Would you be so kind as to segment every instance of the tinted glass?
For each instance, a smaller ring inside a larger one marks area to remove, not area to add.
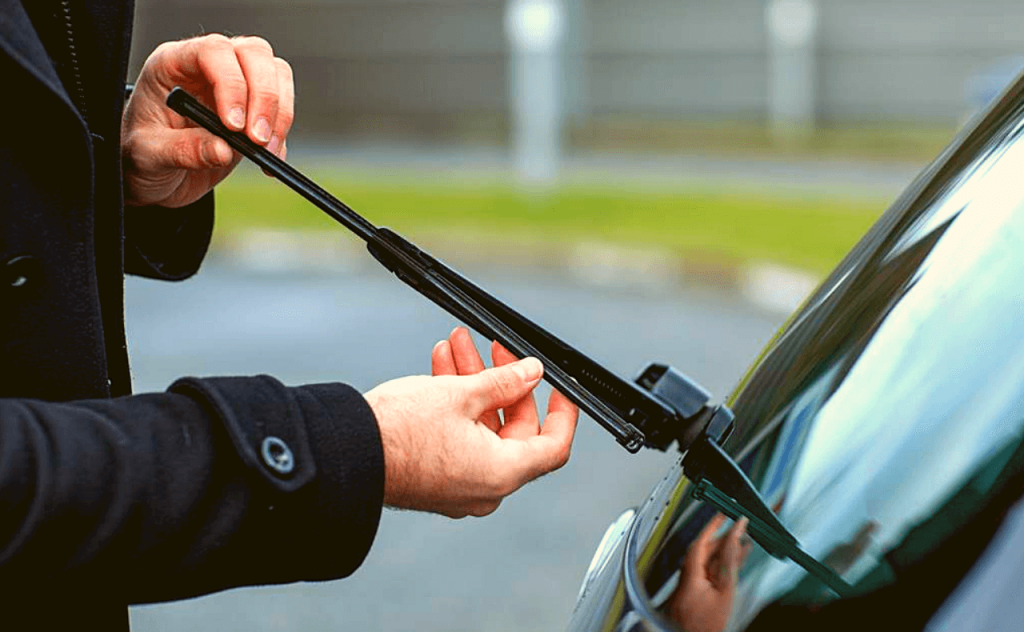
[[[971,524],[1021,467],[1018,449],[1024,429],[1024,183],[1024,130],[1019,85],[981,124],[901,198],[792,321],[732,401],[740,429],[729,446],[806,551],[831,566],[860,591],[874,591],[891,583],[898,572],[945,554],[942,548],[963,525]],[[815,583],[794,562],[777,560],[756,549],[745,565],[731,625],[741,628],[772,602],[804,604],[829,601],[833,595]],[[652,565],[647,588],[653,594],[710,511],[687,512],[688,500],[677,505],[673,536],[662,541],[662,561]]]

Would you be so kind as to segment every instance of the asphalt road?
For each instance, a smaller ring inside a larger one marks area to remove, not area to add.
[[[659,453],[628,454],[592,420],[583,419],[571,462],[563,469],[525,487],[488,518],[454,521],[426,514],[386,511],[372,552],[352,578],[334,582],[236,590],[185,602],[132,609],[133,628],[139,632],[178,631],[252,632],[278,630],[530,630],[562,628],[569,619],[583,573],[607,525],[626,508],[637,505],[675,457]],[[178,376],[270,373],[290,384],[341,379],[363,390],[390,378],[429,371],[429,349],[457,323],[381,270],[361,269],[327,275],[259,275],[219,267],[179,285],[129,279],[126,310],[136,391],[160,390]],[[632,376],[649,360],[676,364],[719,396],[725,396],[782,320],[782,315],[765,313],[736,298],[697,289],[660,290],[586,285],[563,276],[535,271],[520,275],[484,271],[472,273],[484,286],[623,376]]]

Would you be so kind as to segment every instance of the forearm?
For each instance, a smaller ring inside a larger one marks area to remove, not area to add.
[[[27,400],[0,400],[0,571],[0,582],[103,581],[110,592],[134,603],[183,598],[241,585],[327,579],[348,575],[362,562],[375,532],[383,493],[383,462],[374,418],[357,392],[337,384],[287,389],[269,378],[179,381],[171,392],[118,399],[56,404]],[[272,432],[284,439],[295,458],[290,476],[280,476],[258,460],[262,438]]]

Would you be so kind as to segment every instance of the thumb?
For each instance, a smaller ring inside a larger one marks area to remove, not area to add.
[[[180,129],[166,128],[152,135],[140,150],[144,154],[135,156],[135,161],[146,163],[152,169],[181,169],[192,170],[220,168],[230,166],[234,159],[234,155],[229,145],[222,139],[216,137],[203,129],[195,127]]]
[[[485,370],[466,378],[470,389],[472,406],[476,409],[471,412],[476,416],[486,411],[503,408],[517,402],[531,392],[538,384],[543,374],[543,366],[537,358],[529,357],[506,365]]]

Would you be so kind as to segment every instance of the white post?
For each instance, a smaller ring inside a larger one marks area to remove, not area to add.
[[[509,0],[506,13],[506,31],[511,48],[510,65],[513,76],[509,86],[512,124],[512,142],[516,166],[520,177],[524,182],[535,185],[549,184],[557,178],[560,160],[562,125],[562,46],[565,28],[565,10],[560,0]]]
[[[818,25],[818,10],[814,0],[768,0],[765,15],[769,46],[768,62],[769,84],[769,120],[773,134],[784,139],[803,136],[813,131],[815,121],[816,97],[816,76],[815,53]]]
[[[588,65],[586,58],[584,26],[585,13],[584,0],[564,0],[566,13],[565,30],[565,38],[563,48],[563,91],[564,117],[567,122],[579,125],[584,121],[589,113],[588,109],[587,94],[588,89],[587,80]]]

